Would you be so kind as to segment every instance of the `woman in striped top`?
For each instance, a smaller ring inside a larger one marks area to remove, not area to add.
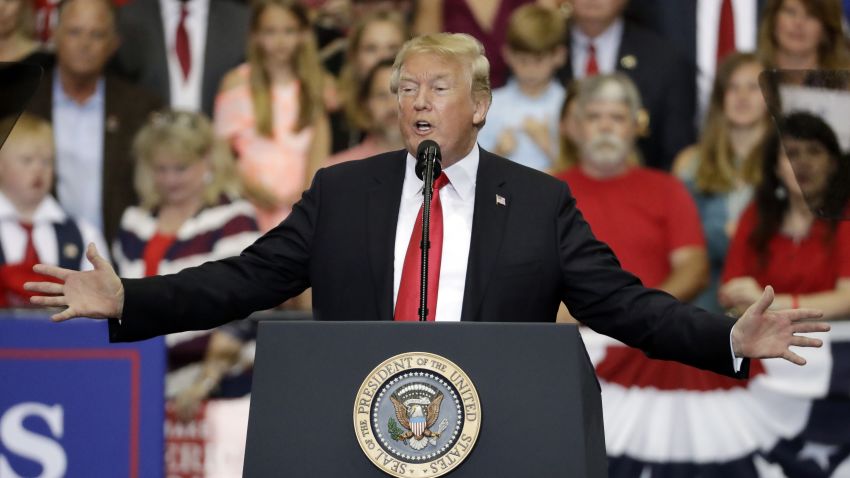
[[[121,277],[132,278],[172,273],[209,261],[237,255],[259,237],[253,206],[239,196],[241,189],[229,148],[215,136],[210,121],[199,113],[167,111],[155,114],[138,133],[133,146],[136,161],[135,184],[141,204],[124,212],[113,249],[113,258]],[[207,331],[172,334],[166,337],[169,353],[169,374],[166,380],[166,396],[171,397],[192,383],[203,359],[209,338]],[[194,372],[181,373],[180,368],[194,363]]]

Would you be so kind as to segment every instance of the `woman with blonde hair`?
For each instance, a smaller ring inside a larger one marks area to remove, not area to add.
[[[843,34],[842,17],[842,6],[840,0],[770,0],[764,8],[758,36],[758,52],[765,65],[770,68],[807,70],[822,69],[840,69],[850,67],[850,54]]]
[[[208,261],[237,255],[259,237],[253,207],[246,201],[239,198],[241,187],[231,154],[226,145],[215,137],[211,123],[200,113],[167,111],[154,114],[136,136],[133,149],[136,158],[135,185],[141,204],[127,209],[123,215],[112,253],[119,273],[125,277],[141,277],[172,273]]]
[[[252,8],[248,46],[248,62],[234,69],[224,78],[215,106],[215,131],[227,140],[237,155],[238,167],[245,185],[245,195],[255,205],[261,230],[266,231],[281,223],[330,152],[330,135],[323,99],[323,76],[306,8],[295,0],[256,0]]]
[[[132,148],[136,159],[135,184],[141,204],[124,212],[113,248],[113,257],[121,277],[132,278],[169,274],[210,261],[237,255],[260,237],[253,206],[247,201],[239,198],[241,187],[232,155],[226,144],[215,136],[211,122],[203,114],[178,111],[167,111],[154,114],[138,133]],[[166,335],[169,365],[165,394],[168,399],[184,395],[202,375],[202,362],[207,352],[208,343],[214,335],[207,331],[193,331]],[[222,327],[216,334],[232,334],[227,325]]]
[[[674,162],[674,173],[685,182],[697,204],[706,237],[711,268],[711,277],[708,287],[694,302],[706,310],[722,311],[717,301],[717,289],[730,239],[734,233],[738,219],[751,198],[755,187],[759,182],[761,175],[762,142],[768,127],[767,109],[760,90],[758,79],[763,66],[756,55],[747,53],[734,53],[726,58],[717,70],[705,126],[699,143],[684,150]]]
[[[403,44],[409,37],[408,28],[402,16],[392,11],[379,11],[365,17],[356,23],[349,36],[345,60],[338,83],[342,106],[342,111],[332,117],[334,137],[334,152],[344,150],[357,145],[368,131],[370,126],[369,112],[360,98],[360,94],[371,70],[382,60],[393,60]]]

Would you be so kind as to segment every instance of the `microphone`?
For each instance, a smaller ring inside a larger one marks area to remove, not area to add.
[[[433,164],[433,174],[432,181],[439,177],[441,173],[441,153],[439,145],[434,140],[426,139],[419,144],[417,151],[417,159],[415,167],[415,172],[418,178],[424,181],[426,168],[429,162]]]
[[[424,184],[422,192],[423,196],[422,215],[422,236],[420,244],[421,255],[420,268],[420,299],[417,314],[421,322],[427,321],[428,311],[427,297],[428,293],[428,272],[430,241],[430,210],[434,181],[441,173],[441,156],[439,144],[432,140],[423,140],[417,148],[417,159],[415,169],[417,177],[423,180]]]

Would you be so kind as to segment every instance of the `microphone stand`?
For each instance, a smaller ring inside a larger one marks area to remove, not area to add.
[[[433,194],[433,189],[435,166],[435,159],[434,154],[426,154],[425,167],[423,174],[423,203],[422,226],[422,238],[420,243],[421,255],[420,294],[420,305],[418,311],[419,321],[423,322],[427,321],[428,311],[427,305],[428,287],[428,274],[430,239],[430,222],[431,202]]]

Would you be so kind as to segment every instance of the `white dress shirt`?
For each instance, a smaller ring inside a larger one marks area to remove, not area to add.
[[[716,69],[718,34],[721,10],[723,0],[697,0],[696,44],[697,58],[698,117],[702,118],[707,108]],[[735,31],[735,46],[738,51],[749,52],[756,50],[757,30],[757,6],[754,0],[732,0]]]
[[[575,25],[571,31],[571,52],[573,77],[577,79],[584,78],[588,57],[588,46],[592,43],[595,48],[597,63],[600,74],[610,74],[616,71],[619,51],[623,33],[624,25],[622,18],[618,18],[615,22],[599,35],[592,39],[586,35]]]
[[[165,39],[169,77],[170,99],[170,106],[175,109],[197,112],[201,111],[202,101],[202,83],[209,11],[209,0],[159,0]],[[176,30],[179,23],[181,7],[184,3],[188,11],[185,24],[189,40],[191,67],[189,77],[184,80],[182,70],[176,52],[175,44],[176,38]]]
[[[56,145],[56,157],[57,195],[62,207],[74,217],[83,219],[101,231],[103,230],[103,220],[102,213],[105,95],[105,87],[103,77],[99,80],[94,94],[81,105],[66,95],[61,85],[57,68],[53,78],[53,100],[52,111],[54,138]]]
[[[444,232],[437,305],[435,317],[435,321],[460,321],[462,309],[467,267],[471,238],[477,171],[479,163],[479,148],[477,143],[468,155],[456,163],[443,170],[450,182],[440,190],[440,197],[443,213]],[[423,202],[422,190],[423,182],[416,175],[414,170],[416,159],[409,152],[406,159],[406,165],[396,233],[394,261],[394,308],[397,300],[405,256],[416,219]]]

